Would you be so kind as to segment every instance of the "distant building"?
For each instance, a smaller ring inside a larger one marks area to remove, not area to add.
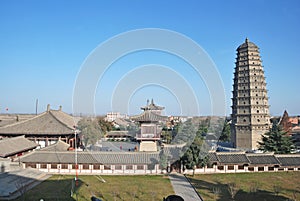
[[[258,46],[246,39],[244,43],[237,48],[237,56],[235,64],[236,64],[234,75],[232,106],[232,140],[234,147],[241,149],[250,150],[258,149],[258,143],[261,139],[261,136],[269,130],[270,126],[270,120],[268,99],[266,85],[263,68]]]
[[[281,127],[282,127],[283,131],[287,133],[287,135],[291,136],[294,144],[297,150],[300,150],[300,120],[299,122],[300,117],[290,117],[287,111],[285,110],[283,115],[280,119],[278,123]]]
[[[123,114],[122,114],[119,112],[108,112],[106,115],[105,120],[109,122],[112,122],[116,120],[117,119],[127,119],[128,117],[127,115]]]
[[[153,99],[152,99],[150,104],[149,105],[149,100],[147,100],[147,105],[140,108],[145,111],[147,111],[149,110],[150,111],[153,113],[157,114],[158,115],[162,115],[162,110],[166,109],[165,108],[157,105],[155,104],[154,103]]]
[[[163,111],[164,107],[156,106],[152,99],[151,103],[146,106],[140,108],[145,111],[141,114],[136,116],[133,116],[131,119],[136,122],[139,122],[140,126],[140,131],[137,133],[136,138],[140,143],[140,146],[139,151],[157,151],[157,142],[159,139],[160,141],[162,128],[159,126],[159,122],[168,120],[167,119],[167,117],[163,116],[160,115],[162,109]]]
[[[38,144],[42,147],[44,147],[55,143],[59,140],[69,143],[71,147],[75,147],[74,135],[77,122],[75,122],[75,118],[63,112],[61,107],[57,110],[51,110],[49,104],[46,111],[40,114],[26,120],[7,125],[0,128],[0,137],[14,137],[24,135],[26,139],[28,139]]]

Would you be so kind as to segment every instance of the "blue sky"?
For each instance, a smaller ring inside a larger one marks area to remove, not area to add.
[[[267,83],[271,115],[281,115],[285,109],[292,115],[300,115],[300,107],[299,79],[300,71],[300,30],[299,26],[300,16],[300,4],[298,0],[280,1],[222,1],[98,1],[9,1],[1,0],[0,6],[0,113],[35,113],[35,99],[39,100],[38,112],[44,111],[48,102],[54,109],[62,105],[65,112],[72,113],[72,101],[74,86],[82,65],[90,53],[100,44],[117,35],[131,30],[147,28],[157,28],[171,30],[184,35],[195,41],[204,49],[214,62],[219,72],[224,86],[226,98],[226,114],[230,115],[232,80],[237,47],[244,42],[246,37],[260,47]],[[166,115],[177,115],[182,113],[180,103],[176,98],[179,93],[185,93],[179,89],[175,92],[154,84],[137,87],[135,93],[131,94],[130,99],[111,101],[114,91],[123,78],[137,67],[153,63],[163,65],[175,71],[186,80],[194,92],[199,104],[199,113],[203,115],[210,115],[210,108],[209,91],[200,77],[196,75],[189,65],[178,58],[163,52],[155,51],[144,51],[127,55],[115,62],[105,73],[99,81],[95,95],[95,110],[97,114],[102,114],[119,108],[111,103],[127,104],[127,113],[136,114],[140,112],[140,106],[145,105],[147,99],[153,98],[156,103],[166,107]],[[192,115],[193,111],[188,111],[186,115]]]

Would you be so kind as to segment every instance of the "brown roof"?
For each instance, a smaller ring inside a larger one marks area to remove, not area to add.
[[[52,135],[71,134],[74,132],[74,128],[75,122],[72,116],[69,115],[59,110],[49,110],[34,117],[27,120],[8,125],[6,126],[0,127],[0,134],[6,135],[10,134],[11,135]]]
[[[166,121],[167,119],[167,117],[156,114],[152,112],[150,111],[152,110],[147,110],[142,113],[142,114],[131,117],[132,120],[139,122],[151,122]]]
[[[18,136],[20,137],[5,138],[1,140],[0,141],[0,157],[5,157],[9,156],[26,151],[36,148],[39,145],[27,139],[23,136]]]

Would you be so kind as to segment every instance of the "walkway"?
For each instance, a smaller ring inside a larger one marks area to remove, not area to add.
[[[51,176],[44,173],[45,172],[40,172],[36,170],[32,169],[20,169],[20,170],[2,173],[0,175],[0,200],[5,199],[12,199],[17,198],[20,194],[21,192],[26,191],[32,188],[44,180],[50,177]]]
[[[185,201],[202,201],[202,200],[198,195],[194,188],[193,187],[189,182],[184,175],[175,173],[169,175],[169,178],[173,187],[175,194],[181,196],[184,200]]]

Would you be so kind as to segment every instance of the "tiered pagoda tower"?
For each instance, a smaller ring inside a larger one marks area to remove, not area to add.
[[[140,108],[145,111],[141,114],[133,117],[131,119],[140,124],[140,130],[136,135],[136,140],[140,142],[139,151],[157,151],[157,141],[160,140],[161,136],[161,132],[162,130],[159,125],[159,122],[166,121],[167,118],[165,116],[161,116],[161,112],[164,108],[165,107],[161,107],[154,104],[153,99],[149,105],[149,101],[147,101],[147,105]]]
[[[234,147],[246,150],[254,150],[258,149],[258,143],[261,139],[261,135],[267,132],[270,127],[270,118],[268,100],[265,77],[264,76],[264,72],[258,46],[251,42],[246,38],[245,42],[237,48],[237,56],[235,64],[236,64],[234,75],[232,106],[232,140]]]

